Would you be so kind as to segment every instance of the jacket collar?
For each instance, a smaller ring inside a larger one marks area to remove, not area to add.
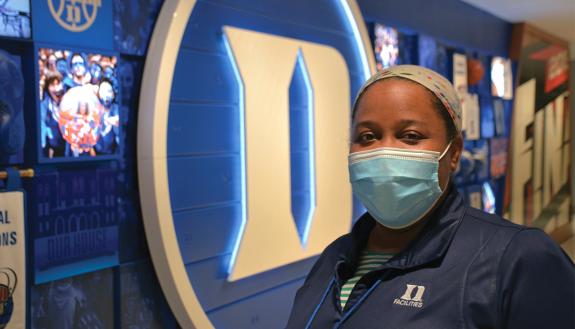
[[[454,186],[449,184],[447,195],[440,205],[436,208],[420,234],[402,251],[385,264],[382,268],[388,268],[407,269],[423,265],[443,257],[453,239],[465,211],[462,198]],[[339,260],[336,267],[336,272],[340,278],[352,276],[361,253],[365,248],[370,233],[376,222],[369,213],[365,213],[354,225],[352,231],[344,241],[339,252]]]

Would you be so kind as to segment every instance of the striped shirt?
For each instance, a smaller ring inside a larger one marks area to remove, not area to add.
[[[380,266],[385,263],[395,255],[391,253],[386,253],[370,252],[364,250],[361,256],[354,276],[347,280],[342,287],[340,295],[340,303],[343,310],[350,296],[353,289],[356,284],[364,275]]]

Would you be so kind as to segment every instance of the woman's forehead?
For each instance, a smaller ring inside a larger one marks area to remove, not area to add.
[[[353,109],[354,117],[358,106],[364,95],[369,90],[375,85],[383,81],[400,80],[412,82],[427,90],[431,94],[442,104],[445,110],[453,122],[457,130],[461,130],[461,105],[456,92],[452,85],[447,79],[436,72],[421,66],[411,65],[397,65],[378,72],[368,79],[361,88],[356,98]]]
[[[392,125],[396,126],[419,125],[443,125],[442,119],[435,107],[432,98],[434,96],[423,87],[413,82],[400,79],[386,79],[375,83],[366,90],[359,101],[353,121],[357,125],[363,125],[367,123],[371,125]]]
[[[359,100],[357,106],[357,111],[389,110],[398,111],[421,111],[425,109],[433,109],[434,105],[432,95],[423,87],[413,82],[401,79],[387,79],[376,82],[367,89]]]

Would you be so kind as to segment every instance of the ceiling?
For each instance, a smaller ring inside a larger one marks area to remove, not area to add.
[[[575,0],[460,0],[488,12],[496,16],[512,23],[523,22],[528,22],[545,31],[564,39],[570,43],[570,57],[575,60]]]

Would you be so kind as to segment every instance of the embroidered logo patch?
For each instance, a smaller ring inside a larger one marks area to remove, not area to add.
[[[407,284],[405,293],[399,298],[394,299],[393,303],[399,305],[403,306],[420,308],[423,307],[423,300],[422,298],[425,291],[425,286],[414,285],[412,284]]]

